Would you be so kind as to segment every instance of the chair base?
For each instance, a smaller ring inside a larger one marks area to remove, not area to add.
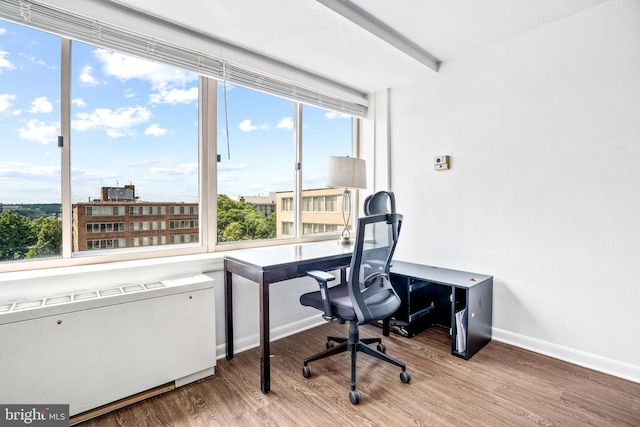
[[[356,390],[356,360],[358,352],[362,352],[381,360],[402,368],[401,378],[402,382],[409,382],[410,377],[406,371],[405,364],[385,354],[385,348],[380,338],[366,338],[360,339],[359,336],[357,321],[351,320],[349,328],[349,338],[327,336],[327,350],[305,359],[303,363],[303,375],[306,377],[310,376],[310,371],[307,365],[311,362],[329,357],[340,353],[347,352],[351,352],[351,392],[350,396],[351,402],[355,404],[359,401],[359,394]],[[378,344],[376,350],[368,345],[375,343]],[[351,397],[353,395],[358,395],[358,399],[355,402]],[[335,346],[331,346],[332,341],[339,344]]]

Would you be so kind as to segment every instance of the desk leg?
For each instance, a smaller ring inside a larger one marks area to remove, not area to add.
[[[225,267],[225,277],[224,281],[225,287],[225,309],[226,331],[226,357],[229,361],[234,357],[233,338],[233,309],[232,286],[232,273],[228,272]]]
[[[269,300],[269,284],[264,282],[264,278],[262,273],[259,278],[260,306],[260,366],[261,388],[263,393],[268,393],[270,390],[270,331],[269,327],[270,323]]]

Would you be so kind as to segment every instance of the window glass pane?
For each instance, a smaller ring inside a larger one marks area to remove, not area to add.
[[[225,108],[224,85],[220,82],[218,101],[218,152],[222,160],[218,164],[218,232],[217,239],[219,243],[245,240],[270,239],[291,237],[282,227],[276,228],[276,204],[283,203],[279,195],[293,190],[294,175],[293,124],[293,102],[241,87],[227,85],[226,95],[227,101]],[[285,202],[287,221],[293,221],[293,200]],[[229,146],[227,141],[225,109],[228,112]],[[293,231],[293,226],[286,229]]]
[[[303,110],[302,148],[303,158],[302,172],[303,184],[303,208],[302,218],[304,235],[328,233],[333,233],[344,228],[341,209],[343,189],[330,189],[326,187],[328,160],[330,156],[352,156],[353,151],[352,132],[352,117],[343,114],[304,105]]]
[[[60,133],[60,62],[61,38],[0,20],[0,262],[61,256],[61,192],[60,151],[57,146],[57,137]]]
[[[72,48],[71,152],[72,198],[74,213],[74,252],[78,251],[199,242],[198,193],[198,75],[74,41]],[[101,224],[91,235],[84,235],[86,222]],[[191,221],[189,227],[173,227],[183,221]],[[182,237],[188,229],[189,239]]]

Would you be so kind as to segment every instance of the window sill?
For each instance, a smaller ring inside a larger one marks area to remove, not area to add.
[[[122,285],[146,283],[222,270],[224,255],[220,253],[203,254],[152,258],[137,260],[100,263],[14,272],[0,273],[0,301],[5,302],[28,300],[32,298],[53,297],[64,294],[101,289]]]
[[[78,265],[60,265],[64,260],[51,260],[50,267],[27,269],[29,264],[21,264],[22,270],[0,273],[0,303],[14,302],[42,298],[48,298],[86,291],[89,292],[121,285],[140,284],[222,270],[225,253],[252,248],[290,245],[338,239],[336,234],[297,239],[286,239],[229,243],[216,246],[216,252],[135,259],[101,260],[103,262],[96,262],[95,258],[80,258],[88,262]]]

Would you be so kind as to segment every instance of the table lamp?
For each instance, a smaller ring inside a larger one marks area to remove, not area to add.
[[[329,159],[328,170],[327,186],[335,188],[344,188],[342,200],[342,215],[344,226],[339,243],[343,244],[347,244],[351,243],[349,225],[351,217],[351,194],[350,189],[362,189],[366,188],[366,165],[364,160],[351,157],[332,156]],[[345,217],[345,210],[347,214]]]

